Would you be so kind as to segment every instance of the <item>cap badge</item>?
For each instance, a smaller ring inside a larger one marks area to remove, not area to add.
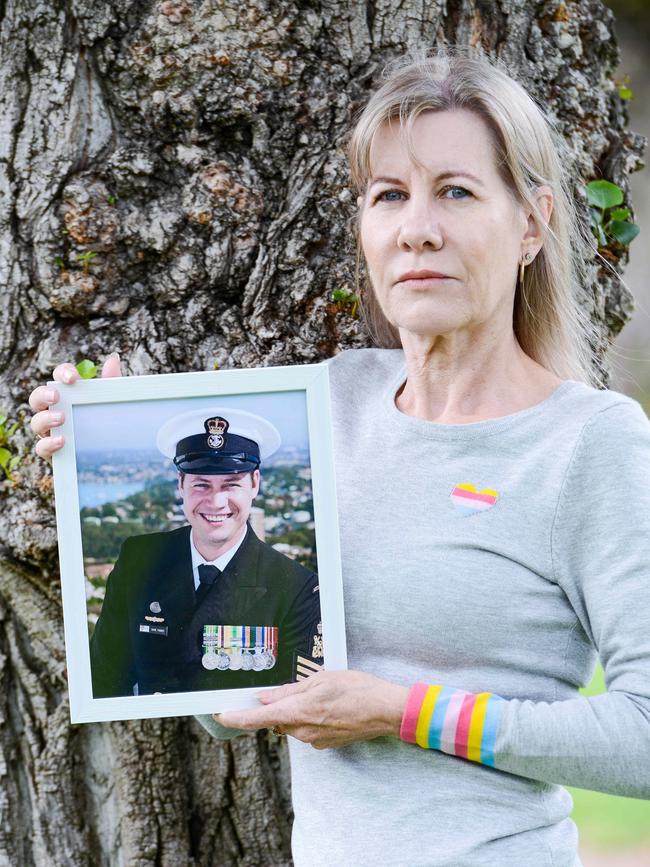
[[[224,437],[230,425],[226,419],[217,416],[207,419],[204,424],[207,435],[207,443],[209,447],[216,450],[222,448],[225,442]]]

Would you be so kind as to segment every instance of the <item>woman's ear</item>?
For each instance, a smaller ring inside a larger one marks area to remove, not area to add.
[[[535,253],[541,248],[551,216],[553,207],[553,194],[551,188],[545,185],[541,185],[536,191],[535,198],[538,213],[529,213],[527,220],[527,227],[523,240],[528,242],[529,248],[535,248]]]

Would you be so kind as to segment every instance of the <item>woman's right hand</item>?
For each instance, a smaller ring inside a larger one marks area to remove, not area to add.
[[[32,417],[30,423],[32,429],[39,437],[35,447],[35,451],[39,457],[49,460],[54,453],[62,448],[65,438],[61,435],[53,435],[52,431],[64,422],[64,414],[59,410],[52,411],[50,407],[59,401],[59,393],[56,388],[49,386],[39,386],[29,395],[29,405],[35,413]],[[72,384],[81,377],[73,363],[67,362],[57,366],[53,373],[53,380],[67,384]],[[103,365],[101,374],[102,378],[122,376],[119,356],[114,352],[106,360]]]

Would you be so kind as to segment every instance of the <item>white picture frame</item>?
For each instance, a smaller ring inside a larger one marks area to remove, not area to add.
[[[182,403],[201,408],[241,400],[250,406],[264,399],[266,406],[281,414],[282,400],[297,400],[296,394],[303,394],[307,429],[323,645],[322,667],[327,670],[347,669],[344,613],[327,364],[315,364],[279,367],[82,380],[70,385],[51,383],[61,397],[54,409],[63,411],[66,419],[60,430],[66,440],[62,449],[53,456],[54,479],[71,723],[76,723],[213,713],[233,709],[256,707],[260,687],[207,689],[187,691],[95,697],[93,693],[88,617],[86,568],[84,562],[78,462],[84,450],[93,445],[108,411],[116,426],[111,442],[122,443],[121,437],[135,436],[135,431],[148,426],[132,419],[152,418],[152,432],[167,406],[171,417]],[[96,427],[87,423],[97,418]]]

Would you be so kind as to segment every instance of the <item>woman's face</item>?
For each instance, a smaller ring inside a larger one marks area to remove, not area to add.
[[[379,302],[389,321],[400,329],[420,335],[445,334],[463,328],[512,326],[512,312],[518,264],[524,249],[529,220],[508,191],[496,168],[494,148],[486,124],[475,114],[465,110],[422,113],[413,125],[412,146],[421,166],[411,161],[404,141],[400,140],[398,123],[384,125],[376,134],[371,153],[372,176],[361,204],[361,241],[372,284]]]

